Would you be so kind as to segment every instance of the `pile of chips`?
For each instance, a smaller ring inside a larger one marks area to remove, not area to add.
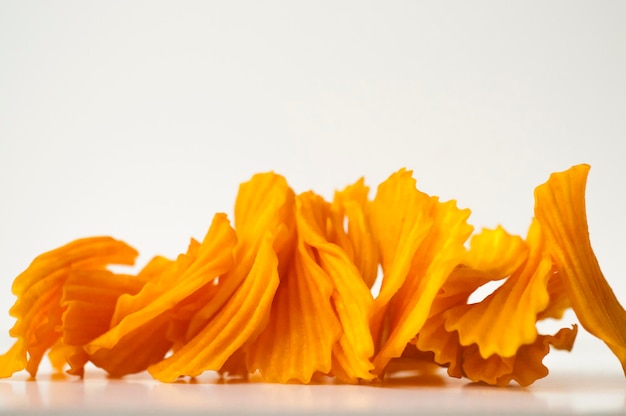
[[[585,330],[602,339],[625,367],[626,363],[626,314],[603,277],[589,241],[585,207],[585,188],[589,165],[579,165],[553,175],[535,190],[535,214],[526,238],[510,234],[502,227],[475,232],[468,222],[470,211],[419,191],[410,171],[401,169],[379,185],[372,200],[363,179],[345,188],[328,201],[311,191],[296,195],[283,177],[274,173],[257,174],[239,188],[232,225],[225,214],[216,214],[203,241],[191,240],[187,251],[174,260],[157,256],[135,275],[110,272],[109,265],[132,265],[138,252],[125,243],[106,236],[81,239],[38,256],[14,281],[13,290],[18,299],[10,312],[18,320],[9,333],[18,340],[0,359],[0,378],[25,369],[34,377],[46,352],[55,369],[82,377],[87,361],[116,377],[147,370],[155,379],[167,382],[213,370],[225,376],[244,377],[254,374],[269,382],[311,382],[327,376],[346,383],[378,382],[401,371],[433,372],[444,366],[450,376],[504,386],[513,380],[524,386],[549,373],[541,361],[551,348],[571,350],[577,331],[576,325],[564,327],[555,334],[538,334],[537,321],[548,318],[559,318],[571,306]],[[469,303],[469,296],[479,288],[492,280],[504,282],[481,302]],[[380,292],[374,297],[370,288],[380,279]]]

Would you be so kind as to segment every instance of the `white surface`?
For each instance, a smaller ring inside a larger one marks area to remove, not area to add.
[[[622,261],[626,246],[626,171],[624,142],[626,137],[626,3],[622,2],[303,2],[85,2],[3,1],[0,5],[0,304],[6,312],[14,300],[10,293],[11,280],[38,254],[82,236],[108,234],[125,240],[141,250],[140,266],[156,253],[172,257],[185,250],[190,236],[203,237],[215,211],[231,212],[238,184],[258,171],[271,170],[284,174],[297,192],[313,189],[327,196],[363,175],[373,187],[401,166],[414,169],[420,188],[474,210],[471,221],[477,228],[502,224],[512,232],[524,234],[532,216],[533,188],[547,179],[549,173],[583,162],[592,164],[587,197],[591,239],[603,270],[621,302],[626,304],[626,289]],[[548,357],[551,369],[595,371],[610,378],[620,375],[619,364],[603,344],[582,333],[573,353]],[[11,341],[6,333],[14,320],[0,312],[0,348],[7,349]],[[574,319],[570,313],[562,325],[569,325]]]
[[[322,385],[284,385],[260,383],[219,383],[214,377],[204,376],[191,383],[187,380],[172,384],[161,383],[151,380],[145,375],[130,377],[125,380],[110,380],[97,373],[87,375],[84,380],[54,381],[45,376],[36,382],[21,380],[0,381],[0,405],[6,413],[31,414],[56,412],[60,414],[197,414],[248,414],[252,413],[285,414],[301,413],[316,414],[364,414],[505,415],[529,414],[538,415],[592,414],[623,415],[626,411],[626,384],[622,377],[558,375],[538,382],[530,388],[498,388],[465,383],[455,379],[415,378],[405,382],[397,381],[384,386]]]

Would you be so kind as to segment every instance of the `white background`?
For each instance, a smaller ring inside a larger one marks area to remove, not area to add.
[[[626,278],[621,264],[626,248],[626,150],[626,2],[406,2],[394,1],[238,2],[85,2],[1,1],[0,6],[0,307],[0,348],[9,347],[11,282],[38,254],[85,235],[114,235],[141,250],[140,265],[157,253],[172,257],[185,250],[190,237],[202,238],[215,212],[231,212],[238,185],[256,172],[273,170],[284,175],[297,192],[313,189],[325,196],[363,176],[373,188],[399,167],[414,169],[420,189],[473,210],[471,221],[477,229],[501,224],[514,233],[525,234],[533,212],[533,188],[546,180],[549,174],[579,163],[591,163],[587,200],[591,239],[603,271],[622,303],[626,303]],[[573,353],[550,358],[553,371],[589,371],[621,374],[618,362],[603,344],[582,333]]]

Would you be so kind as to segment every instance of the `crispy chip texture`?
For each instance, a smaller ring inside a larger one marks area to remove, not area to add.
[[[137,255],[136,250],[124,243],[109,237],[94,237],[77,240],[57,249],[38,256],[25,271],[14,280],[12,290],[18,299],[9,312],[18,320],[9,333],[18,340],[6,355],[0,356],[0,377],[10,377],[14,372],[26,369],[34,378],[43,355],[63,336],[63,325],[62,318],[64,311],[61,302],[65,285],[72,275],[84,271],[93,271],[104,270],[108,264],[132,265]]]
[[[590,244],[585,205],[585,191],[589,165],[578,165],[564,172],[552,174],[548,182],[536,188],[535,193],[536,202],[535,215],[545,230],[546,238],[550,244],[548,249],[554,260],[556,268],[559,272],[566,295],[583,327],[592,334],[604,341],[618,358],[626,375],[626,312],[617,299],[602,273]]]
[[[541,334],[536,324],[546,318],[561,319],[568,308],[573,308],[582,327],[606,343],[626,372],[626,314],[603,275],[590,244],[585,205],[585,189],[589,165],[579,165],[551,175],[547,182],[535,188],[535,214],[525,237],[511,234],[501,226],[475,231],[469,222],[470,210],[419,191],[411,171],[400,169],[379,185],[372,199],[363,178],[336,193],[330,202],[312,191],[296,194],[282,176],[272,172],[257,174],[240,186],[234,208],[234,226],[223,212],[216,214],[203,240],[192,239],[186,251],[171,260],[157,255],[135,274],[113,273],[109,265],[132,265],[138,252],[125,243],[109,237],[82,238],[38,256],[12,283],[17,300],[9,312],[17,319],[9,334],[17,341],[0,359],[0,378],[25,370],[34,378],[46,351],[54,369],[81,377],[89,361],[115,378],[146,370],[158,381],[168,382],[213,371],[223,377],[246,377],[255,373],[265,381],[311,383],[328,376],[344,383],[381,382],[407,371],[430,375],[444,367],[450,376],[503,387],[513,382],[526,387],[549,373],[542,360],[553,349],[571,351],[579,327],[569,322],[554,334]],[[472,295],[494,281],[500,285],[481,300],[473,300]]]

